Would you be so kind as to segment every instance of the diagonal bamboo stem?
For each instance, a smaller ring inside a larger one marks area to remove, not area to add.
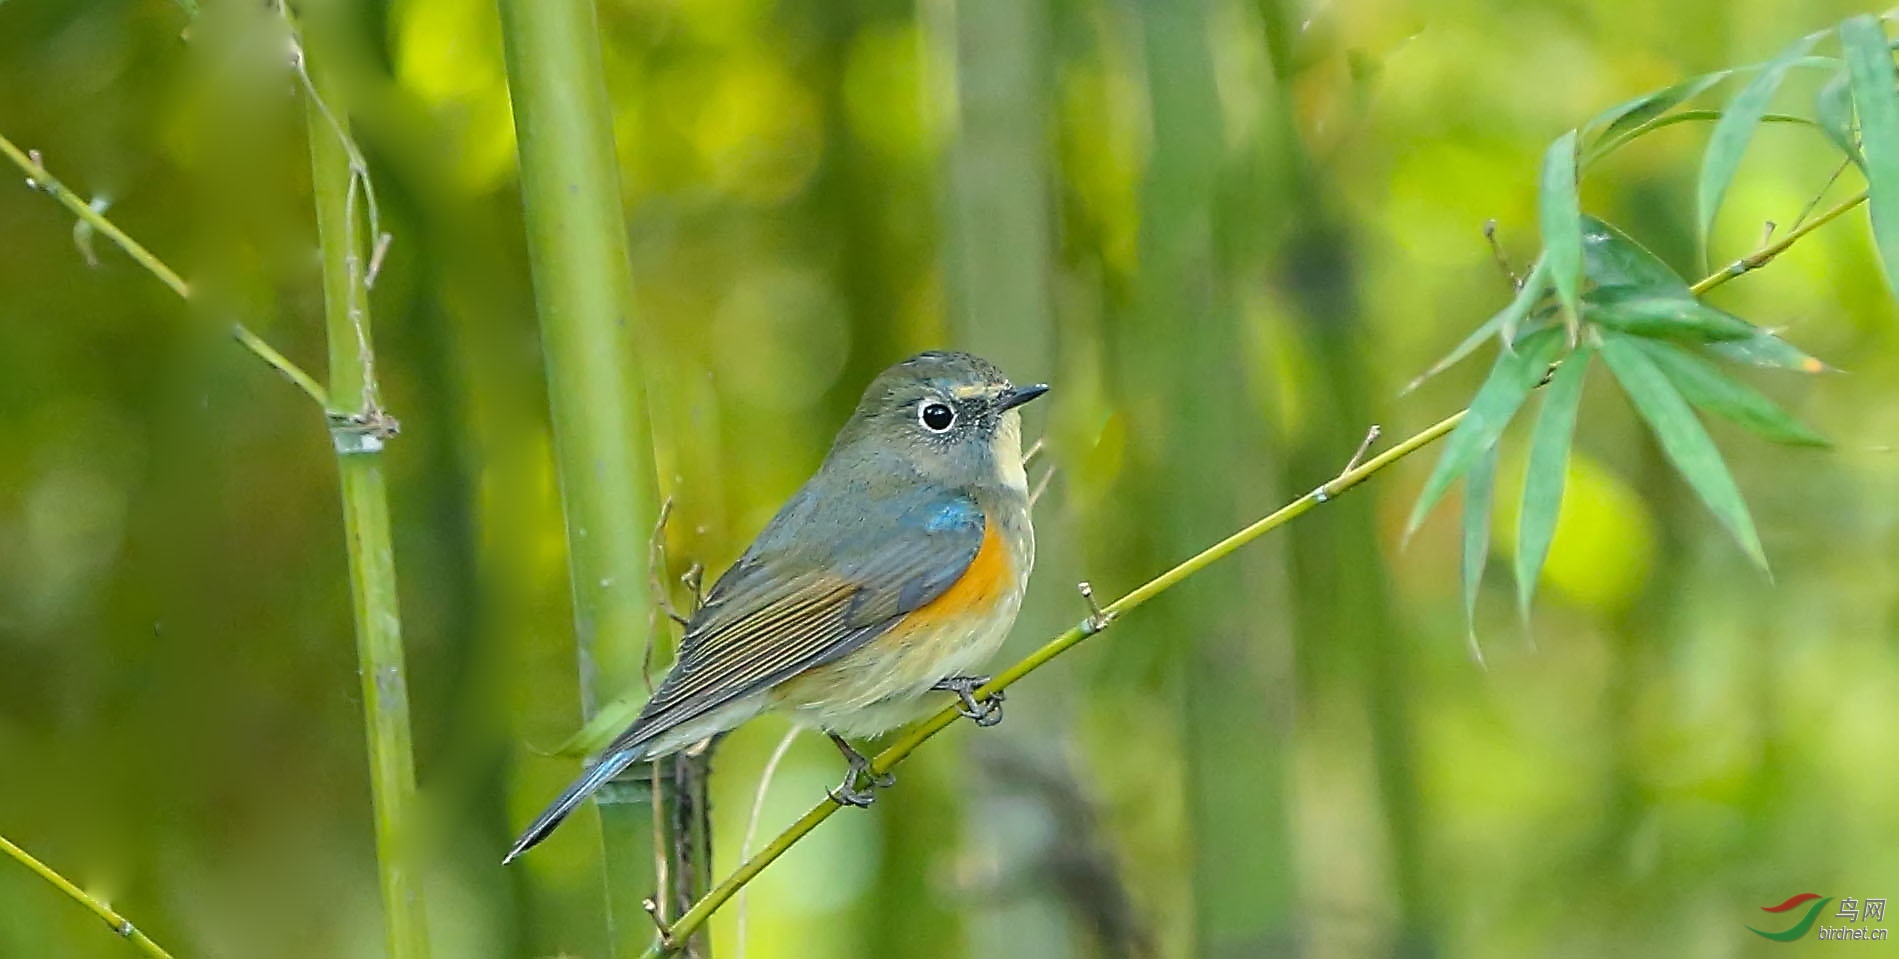
[[[378,405],[368,330],[367,275],[358,242],[361,231],[355,200],[367,176],[343,125],[324,105],[308,110],[313,179],[322,254],[332,382],[330,390],[241,324],[234,324],[235,340],[284,375],[325,409],[337,454],[348,547],[377,829],[380,874],[391,959],[426,959],[429,953],[423,899],[413,857],[415,786],[407,693],[386,487],[378,453],[397,426]],[[46,193],[117,246],[183,299],[190,300],[192,290],[179,274],[53,176],[36,156],[0,136],[0,151],[27,174],[29,185]],[[72,894],[76,891],[43,867],[34,870]],[[316,84],[305,87],[313,104],[321,104]],[[343,409],[331,408],[333,395],[349,405]]]
[[[81,220],[112,241],[140,265],[184,299],[191,299],[190,287],[178,274],[77,194],[46,170],[36,151],[23,151],[4,136],[0,136],[0,150],[28,175],[27,186],[49,194]]]
[[[1005,689],[1106,627],[1112,620],[1138,607],[1261,536],[1288,523],[1353,488],[1402,459],[1439,440],[1457,426],[1468,411],[1458,411],[1361,464],[1352,465],[1334,479],[1206,549],[1109,604],[997,676],[991,683],[974,693],[978,698]],[[675,953],[681,941],[705,923],[716,910],[841,807],[833,801],[818,803],[698,901],[649,947],[641,959],[655,959]],[[1698,296],[1763,265],[1814,230],[1867,200],[1865,191],[1840,202],[1779,239],[1769,243],[1690,286]],[[872,773],[888,772],[933,736],[952,725],[960,714],[951,706],[917,724],[872,760]],[[1083,583],[1091,608],[1094,601]]]
[[[27,175],[27,186],[48,194],[84,223],[109,239],[149,273],[185,300],[191,300],[191,287],[180,275],[48,171],[36,151],[24,151],[0,134],[0,151]],[[239,322],[234,325],[233,334],[241,345],[281,372],[321,406],[327,408],[329,400],[323,388],[307,373]]]
[[[1449,433],[1466,414],[1461,410],[1437,423],[1213,545],[1111,603],[1006,670],[974,694],[978,699],[1007,688],[1109,625],[1116,618],[1135,609],[1254,540],[1363,483],[1368,478]],[[691,933],[736,892],[840,808],[838,804],[828,800],[819,803],[698,902],[671,926],[670,935],[656,942],[644,956],[655,959],[673,952],[674,944]],[[889,771],[929,739],[950,726],[960,715],[955,707],[948,707],[917,725],[876,756],[871,764],[874,774]]]
[[[1691,291],[1698,296],[1721,285],[1734,278],[1760,268],[1805,236],[1865,202],[1869,197],[1869,190],[1864,189],[1802,223],[1777,240],[1765,243],[1749,254],[1736,260],[1727,267],[1702,279],[1691,286]]]
[[[98,916],[117,934],[133,943],[142,951],[155,959],[172,959],[171,955],[135,926],[132,922],[103,902],[85,892],[73,883],[4,837],[0,835],[0,850],[23,865]]]

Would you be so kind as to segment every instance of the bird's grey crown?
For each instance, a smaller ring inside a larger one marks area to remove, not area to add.
[[[1010,382],[1001,369],[989,361],[973,354],[957,351],[932,350],[919,353],[899,363],[899,367],[915,368],[924,375],[961,379],[979,380],[997,384],[1006,384]]]

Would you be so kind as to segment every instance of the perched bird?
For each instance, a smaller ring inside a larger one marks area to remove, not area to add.
[[[953,693],[963,714],[986,726],[1000,720],[1000,696],[978,702],[971,693],[989,678],[972,674],[1001,644],[1017,615],[1035,555],[1018,407],[1048,391],[1047,385],[1014,386],[994,364],[962,352],[925,352],[887,369],[871,383],[816,474],[786,503],[735,564],[718,579],[686,626],[676,662],[632,725],[526,829],[503,860],[510,861],[549,835],[582,801],[633,763],[670,755],[733,728],[770,709],[825,731],[848,760],[849,773],[832,797],[843,804],[866,805],[889,777],[869,777],[869,761],[844,738],[877,736],[931,710],[931,690]]]

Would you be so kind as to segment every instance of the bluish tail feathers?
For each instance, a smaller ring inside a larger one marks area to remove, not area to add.
[[[545,839],[559,824],[593,793],[642,757],[644,751],[639,747],[630,747],[602,757],[587,773],[573,783],[537,817],[516,841],[503,859],[504,866]]]

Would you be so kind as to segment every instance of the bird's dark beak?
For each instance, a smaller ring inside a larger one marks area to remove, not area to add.
[[[997,412],[1009,410],[1027,403],[1046,393],[1051,388],[1046,384],[1031,384],[1011,388],[1000,395],[996,403]]]

